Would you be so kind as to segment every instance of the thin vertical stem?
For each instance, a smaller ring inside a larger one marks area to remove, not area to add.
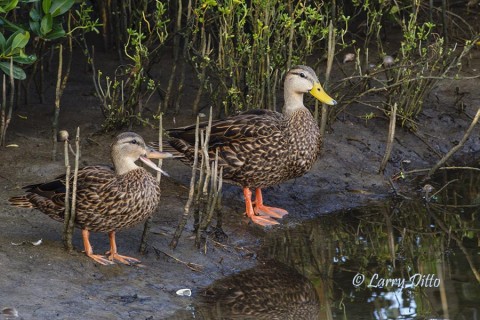
[[[73,233],[75,225],[76,213],[76,203],[77,191],[78,171],[79,167],[80,147],[80,127],[77,127],[75,142],[76,147],[75,156],[74,172],[72,190],[72,195],[71,199],[72,199],[71,205],[70,216],[68,224],[66,241],[69,248],[73,247],[72,242]],[[68,183],[70,182],[65,182]]]
[[[328,83],[332,69],[335,52],[335,32],[332,21],[330,21],[329,26],[328,46],[327,59],[327,66],[325,76],[324,88],[327,89],[328,87]],[[320,133],[321,136],[324,136],[326,129],[327,122],[328,116],[328,108],[326,104],[322,104],[321,114]]]
[[[70,252],[74,249],[73,248],[71,240],[69,241],[68,231],[69,229],[69,224],[71,215],[70,200],[70,185],[71,169],[69,157],[69,141],[67,136],[64,142],[64,155],[66,172],[65,177],[65,202],[64,221],[63,240],[65,249]]]
[[[60,43],[59,48],[59,61],[57,74],[57,78],[55,96],[55,100],[54,115],[52,123],[52,140],[53,144],[52,153],[52,161],[56,161],[57,145],[58,125],[58,121],[60,110],[60,100],[62,92],[61,86],[62,82],[62,77],[63,55],[63,47]]]
[[[390,158],[390,155],[393,147],[393,143],[395,135],[396,121],[397,107],[397,103],[395,103],[392,108],[390,115],[390,119],[389,130],[387,141],[386,150],[379,169],[379,173],[383,173],[386,167],[387,163]]]
[[[175,232],[174,236],[169,244],[172,249],[176,248],[180,237],[183,231],[189,216],[190,208],[193,201],[195,188],[195,182],[198,163],[199,141],[199,117],[197,116],[195,135],[194,158],[194,162],[192,168],[192,173],[190,182],[189,197],[186,204],[184,208],[184,212],[179,223]]]
[[[149,231],[151,227],[152,216],[149,216],[146,220],[144,224],[144,229],[142,233],[142,236],[139,251],[143,255],[146,251],[148,236]],[[163,148],[163,114],[160,113],[159,118],[158,144],[159,143],[158,151],[162,152]],[[161,172],[157,171],[156,178],[158,185],[160,185],[161,181]],[[162,168],[163,160],[159,158],[158,162],[158,166],[160,169]]]

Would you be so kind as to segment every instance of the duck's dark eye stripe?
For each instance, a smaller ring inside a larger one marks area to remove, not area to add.
[[[304,72],[293,72],[293,74],[300,76],[302,78],[306,78],[306,76]]]

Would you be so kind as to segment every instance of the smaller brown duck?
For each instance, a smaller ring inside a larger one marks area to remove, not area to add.
[[[138,167],[135,163],[138,159],[156,171],[164,172],[147,158],[161,159],[171,157],[169,153],[154,151],[147,148],[142,137],[132,132],[126,132],[118,135],[111,147],[111,156],[114,168],[107,166],[89,166],[81,168],[78,173],[76,211],[75,226],[81,229],[86,255],[102,265],[112,264],[116,261],[126,264],[141,262],[134,258],[118,254],[115,238],[115,231],[137,224],[153,214],[159,202],[160,196],[160,187],[154,177],[142,167]],[[26,195],[9,198],[12,206],[37,209],[58,221],[63,221],[65,210],[65,197],[66,187],[65,174],[50,182],[25,186]],[[94,254],[89,239],[89,232],[108,232],[110,241],[110,250],[107,257],[100,255]]]

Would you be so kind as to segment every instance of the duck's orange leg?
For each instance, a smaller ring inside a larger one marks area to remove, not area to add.
[[[111,262],[116,261],[120,262],[124,264],[129,265],[134,264],[142,262],[141,261],[135,258],[121,255],[118,254],[117,249],[115,237],[115,231],[111,231],[110,233],[109,231],[110,247],[110,251],[107,252],[108,258]]]
[[[261,216],[256,214],[253,205],[251,198],[252,197],[252,193],[249,188],[243,188],[244,196],[245,197],[246,211],[247,216],[255,223],[263,226],[267,226],[279,224],[278,222],[273,219],[269,216],[264,216],[266,215]]]
[[[263,203],[263,199],[262,195],[261,188],[257,188],[256,191],[255,204],[254,211],[257,215],[264,216],[268,216],[279,219],[288,214],[288,211],[285,210],[281,208],[265,206]]]
[[[84,245],[86,255],[98,263],[104,265],[109,265],[114,264],[113,262],[109,260],[105,257],[101,255],[99,255],[93,254],[93,250],[91,245],[89,241],[89,231],[85,229],[82,229],[82,237]]]

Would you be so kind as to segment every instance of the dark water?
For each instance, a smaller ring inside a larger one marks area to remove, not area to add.
[[[427,194],[420,194],[417,200],[391,201],[319,218],[293,228],[266,233],[263,248],[259,255],[266,263],[214,283],[199,300],[192,314],[199,319],[480,319],[480,175],[471,170],[457,173],[444,173],[430,184],[436,188]]]

